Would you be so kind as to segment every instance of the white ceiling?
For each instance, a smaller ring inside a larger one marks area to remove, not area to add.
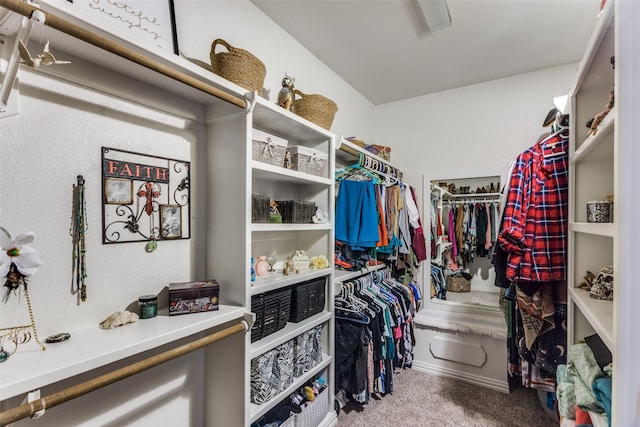
[[[417,2],[407,0],[251,0],[254,4],[370,101],[376,105],[545,68],[580,61],[597,19],[601,0],[447,0],[452,27],[432,34],[419,14]]]

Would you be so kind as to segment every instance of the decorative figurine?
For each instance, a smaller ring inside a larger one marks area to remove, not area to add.
[[[283,270],[283,275],[288,275],[289,273],[293,273],[295,272],[296,274],[300,272],[301,271],[295,268],[295,264],[293,260],[289,259],[290,260],[285,261],[285,266]]]
[[[284,168],[288,169],[292,169],[293,167],[291,160],[291,155],[289,150],[288,149],[285,151],[284,162]]]
[[[270,223],[282,223],[282,216],[280,212],[279,211],[277,203],[273,200],[271,200],[270,203]]]
[[[54,55],[50,53],[49,48],[49,41],[46,42],[43,53],[38,55],[34,59],[31,55],[27,48],[22,41],[23,40],[18,40],[19,44],[19,51],[22,62],[27,66],[36,69],[41,65],[64,64],[69,64],[71,61],[60,61],[56,59]]]
[[[277,105],[282,107],[287,110],[290,110],[292,104],[294,99],[294,86],[295,78],[290,76],[285,73],[285,76],[282,80],[282,88],[279,92],[277,101]]]
[[[328,216],[328,212],[324,212],[320,209],[318,207],[315,214],[312,218],[313,223],[318,224],[327,224],[329,221]]]
[[[604,110],[599,113],[592,119],[587,122],[587,126],[589,129],[587,136],[596,135],[597,131],[598,131],[598,127],[603,120],[608,114],[614,106],[614,91],[612,90],[609,94],[609,100]]]

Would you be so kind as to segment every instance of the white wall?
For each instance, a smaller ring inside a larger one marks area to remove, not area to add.
[[[419,205],[424,218],[426,214],[422,208],[422,199],[423,185],[423,181],[440,180],[500,175],[503,183],[511,163],[525,149],[533,145],[541,134],[548,131],[542,124],[548,112],[553,106],[553,97],[567,94],[576,72],[576,63],[518,75],[387,104],[377,107],[375,113],[375,143],[392,147],[391,158],[393,164],[405,170],[405,181],[416,188],[420,200]],[[478,288],[489,290],[495,277],[491,274],[484,278],[478,275],[473,279]],[[425,284],[426,279],[419,277]]]
[[[471,173],[481,176],[492,175],[496,171],[506,174],[510,163],[525,149],[534,144],[539,136],[548,129],[541,127],[547,113],[553,106],[553,97],[567,94],[577,68],[575,63],[563,66],[546,69],[387,104],[377,107],[375,113],[375,143],[392,147],[392,163],[406,169],[405,175],[408,182],[419,188],[423,174],[440,178],[467,177]]]

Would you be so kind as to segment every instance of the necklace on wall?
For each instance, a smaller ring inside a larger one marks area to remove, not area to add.
[[[74,291],[78,297],[78,303],[87,301],[87,288],[85,280],[87,276],[86,267],[86,256],[85,233],[88,228],[86,214],[85,182],[82,175],[78,175],[74,196],[74,213],[70,232],[73,238],[73,247],[74,265],[73,269]]]

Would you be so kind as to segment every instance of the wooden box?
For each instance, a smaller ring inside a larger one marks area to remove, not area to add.
[[[173,283],[169,284],[169,316],[176,315],[218,310],[219,306],[219,285],[216,280],[206,280],[193,282]]]

